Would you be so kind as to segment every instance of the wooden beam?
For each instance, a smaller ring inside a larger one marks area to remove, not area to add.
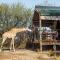
[[[60,20],[60,16],[55,17],[57,16],[40,16],[41,18],[41,20]]]

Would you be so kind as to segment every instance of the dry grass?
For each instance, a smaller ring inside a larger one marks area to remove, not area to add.
[[[55,58],[57,59],[55,60],[60,60],[60,56],[59,56]]]
[[[0,60],[54,60],[50,58],[47,54],[43,54],[39,52],[36,52],[28,50],[18,50],[15,52],[10,52],[8,51],[0,52]]]

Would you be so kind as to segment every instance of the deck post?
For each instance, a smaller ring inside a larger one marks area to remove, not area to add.
[[[54,43],[53,47],[55,55],[56,57],[56,40],[55,42],[56,38],[56,34],[54,34]],[[53,24],[54,31],[55,31],[57,23],[57,19],[55,22],[54,20],[54,26]]]
[[[41,18],[40,20],[40,50],[42,53],[42,40],[41,29]],[[39,15],[39,17],[40,17],[40,16]]]
[[[56,55],[56,43],[55,39],[56,41],[56,36],[54,34],[54,42],[53,47],[55,55],[54,53],[55,57]]]

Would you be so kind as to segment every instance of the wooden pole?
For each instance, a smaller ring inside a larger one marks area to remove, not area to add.
[[[55,42],[56,38],[56,35],[54,35],[54,42],[53,46],[54,52],[55,58],[56,56],[56,40]]]
[[[40,50],[42,53],[42,41],[41,30],[41,18],[40,20]],[[39,17],[40,17],[40,16],[39,15]]]
[[[54,43],[53,47],[55,55],[56,57],[56,41],[55,43],[56,38],[56,34],[52,34],[54,35]],[[53,27],[55,32],[56,29],[57,21],[57,20],[55,20],[54,23]]]

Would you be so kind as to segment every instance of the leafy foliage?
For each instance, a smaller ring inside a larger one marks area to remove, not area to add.
[[[10,6],[6,4],[0,4],[0,31],[6,31],[14,27],[24,27],[28,25],[28,27],[32,20],[32,10],[30,9],[25,8],[24,6],[18,3],[19,4],[14,4],[11,6]]]

